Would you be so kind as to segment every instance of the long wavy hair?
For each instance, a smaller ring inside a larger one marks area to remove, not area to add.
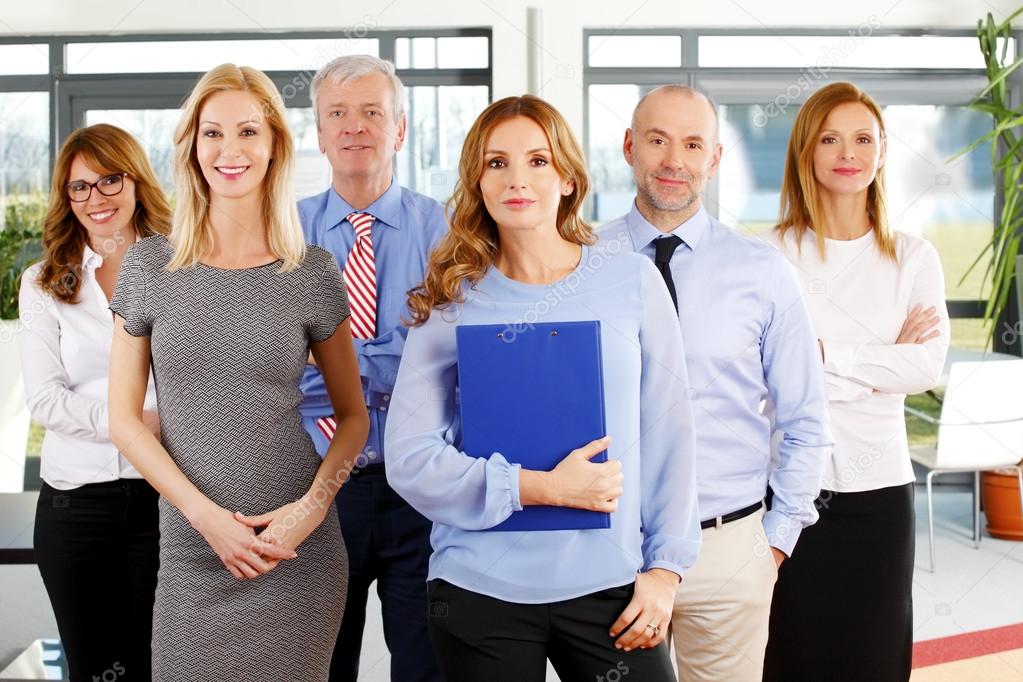
[[[47,211],[44,218],[42,239],[44,254],[37,282],[41,290],[63,303],[76,304],[81,286],[84,249],[88,242],[87,230],[74,215],[66,187],[69,180],[72,162],[78,158],[100,175],[125,173],[134,181],[136,202],[130,223],[132,229],[139,239],[156,233],[167,234],[171,224],[171,210],[143,148],[129,133],[108,123],[75,129],[62,145],[54,166]]]
[[[569,195],[561,197],[557,215],[557,230],[564,240],[577,244],[594,244],[596,240],[592,227],[581,218],[580,212],[589,187],[589,180],[581,148],[563,116],[546,101],[531,95],[503,98],[489,105],[475,121],[464,141],[459,164],[459,178],[452,196],[448,201],[449,231],[430,256],[424,281],[408,292],[408,308],[411,314],[411,326],[423,325],[429,318],[431,311],[464,301],[464,287],[479,284],[501,249],[497,226],[485,205],[480,187],[486,144],[493,130],[503,122],[518,117],[528,118],[540,126],[548,138],[554,167],[563,179],[574,183],[574,189]]]
[[[885,143],[886,131],[880,108],[868,94],[850,82],[836,82],[823,87],[808,98],[797,114],[788,143],[781,192],[780,222],[777,227],[783,237],[789,229],[795,232],[796,244],[800,244],[806,230],[820,226],[823,209],[814,169],[813,158],[819,134],[829,113],[838,106],[847,103],[860,103],[865,105],[878,122],[881,137],[878,143]],[[884,169],[882,165],[867,190],[867,212],[881,252],[893,261],[897,260],[895,239],[888,223]],[[816,241],[821,257],[825,257],[825,236],[819,228],[816,232]]]
[[[210,70],[200,78],[184,104],[179,122],[174,133],[174,145],[176,204],[170,240],[174,247],[174,254],[167,266],[168,270],[193,266],[213,250],[213,237],[209,224],[210,192],[198,160],[196,152],[200,113],[205,102],[214,94],[227,91],[250,92],[258,100],[262,115],[272,134],[272,156],[263,184],[261,213],[267,230],[270,250],[283,262],[281,271],[288,271],[300,265],[305,255],[305,241],[299,220],[292,182],[292,171],[294,163],[294,144],[286,121],[283,100],[271,79],[260,71],[250,67],[223,64]]]

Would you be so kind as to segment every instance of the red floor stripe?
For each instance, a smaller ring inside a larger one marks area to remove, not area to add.
[[[921,668],[939,664],[997,653],[1004,651],[1023,648],[1023,623],[914,643],[913,653],[913,668]]]

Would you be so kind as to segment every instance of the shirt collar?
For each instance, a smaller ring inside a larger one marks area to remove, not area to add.
[[[97,253],[86,243],[84,246],[83,255],[83,268],[89,271],[93,271],[102,266],[103,262],[103,258]]]
[[[104,261],[103,257],[92,249],[91,248],[86,240],[83,251],[83,268],[88,271],[93,271],[101,267]],[[140,238],[137,232],[134,236],[133,243],[138,242]]]
[[[401,228],[401,209],[402,197],[401,187],[393,178],[391,184],[385,192],[361,212],[372,214],[377,222],[395,229]],[[336,227],[344,222],[349,214],[357,211],[346,200],[342,198],[332,186],[328,191],[327,204],[325,215],[334,222],[328,226],[328,229]]]
[[[669,233],[678,237],[692,250],[696,249],[702,237],[710,225],[710,218],[703,203],[692,217],[678,226]],[[626,220],[634,242],[637,248],[642,248],[666,234],[660,231],[643,217],[634,201]]]

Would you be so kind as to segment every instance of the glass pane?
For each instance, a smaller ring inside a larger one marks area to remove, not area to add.
[[[967,319],[960,318],[950,320],[951,326],[951,343],[953,347],[982,352],[991,350],[991,336],[990,332],[981,319]]]
[[[0,45],[0,75],[36,75],[49,73],[49,46],[45,44],[13,44],[11,45]]]
[[[400,38],[396,39],[396,65],[398,69],[461,68],[487,68],[489,64],[489,39],[483,36],[475,37],[446,37],[434,38],[430,37]]]
[[[590,35],[588,39],[589,65],[593,67],[680,67],[682,63],[682,38],[677,35],[638,35],[632,36],[610,35]]]
[[[50,169],[49,148],[49,95],[45,92],[0,92],[0,232],[4,233],[0,245],[3,262],[0,271],[0,319],[18,319],[16,280],[27,265],[39,259],[42,247],[39,238],[46,209]],[[23,399],[18,397],[22,391],[22,380],[18,357],[17,339],[13,334],[15,326],[0,327],[0,384],[4,389],[4,400],[0,401],[0,492],[18,492],[23,489],[27,470],[31,472],[39,468],[31,466],[39,459],[26,460],[31,416]]]
[[[884,111],[889,140],[886,166],[890,219],[893,228],[926,237],[937,247],[945,271],[947,299],[981,299],[987,290],[981,291],[988,258],[983,259],[967,277],[968,266],[981,254],[993,230],[994,186],[989,149],[982,147],[954,161],[948,161],[957,152],[992,128],[990,116],[963,107],[941,106],[887,106]]]
[[[489,38],[481,37],[442,37],[437,39],[437,68],[487,68],[489,64]]]
[[[463,140],[474,120],[488,104],[488,88],[484,86],[417,86],[406,88],[408,121],[409,125],[405,145],[397,157],[398,176],[403,185],[444,202],[451,194],[458,176],[458,166]]]
[[[956,68],[983,69],[984,65],[975,36],[870,36],[871,26],[865,25],[847,34],[828,36],[798,36],[788,35],[752,36],[700,36],[698,40],[699,66],[705,67],[795,68],[814,67],[823,70],[834,68],[910,68],[933,69]],[[1014,53],[1014,43],[1010,42],[1008,51],[1010,62]]]
[[[179,109],[117,110],[86,110],[85,125],[104,123],[116,126],[132,134],[147,153],[159,181],[168,197],[173,195],[173,132],[179,121],[180,113]]]
[[[785,150],[797,109],[791,108],[772,118],[765,115],[759,105],[722,105],[719,109],[721,124],[720,136],[724,151],[718,174],[718,218],[727,224],[750,233],[758,233],[768,229],[777,223],[779,208],[779,192],[782,179]]]
[[[436,68],[437,64],[436,47],[436,39],[428,37],[418,37],[410,40],[411,48],[410,46],[411,61],[410,68],[423,69]]]
[[[49,133],[49,94],[44,92],[0,92],[0,208],[0,229],[40,229],[50,182]]]
[[[632,113],[642,94],[654,87],[626,84],[592,85],[588,87],[589,111],[589,120],[587,154],[592,186],[592,199],[589,219],[598,223],[613,219],[626,213],[631,206],[635,190],[631,169],[626,163],[621,152],[625,130],[630,127]]]
[[[299,199],[323,192],[331,185],[331,171],[328,159],[319,151],[317,132],[313,109],[309,107],[287,109],[287,120],[294,140],[296,156],[295,161],[294,186],[295,196]]]
[[[227,40],[72,43],[67,46],[67,73],[204,72],[215,66],[227,62],[255,67],[266,71],[281,70],[314,71],[336,57],[349,54],[378,54],[378,40],[374,38],[340,38],[334,39]]]

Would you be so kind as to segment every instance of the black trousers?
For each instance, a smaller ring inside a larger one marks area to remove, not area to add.
[[[336,501],[349,560],[348,591],[345,612],[332,659],[330,682],[357,682],[369,589],[375,581],[381,603],[384,638],[391,657],[391,681],[396,682],[441,682],[442,678],[436,664],[427,631],[426,618],[426,579],[431,548],[429,538],[432,524],[399,496],[387,483],[383,466],[372,465],[355,471],[339,493]]]
[[[120,682],[151,679],[151,638],[154,599],[159,559],[158,493],[144,480],[124,479],[88,485],[64,492],[43,483],[37,507],[34,534],[34,547],[38,566],[54,611],[72,682],[116,678]]]
[[[442,580],[433,580],[429,582],[430,633],[446,682],[544,682],[548,658],[563,682],[615,682],[633,680],[648,682],[675,682],[666,642],[652,649],[617,650],[607,631],[632,599],[634,585],[631,584],[552,604],[520,604],[507,602],[463,589]]]
[[[915,548],[914,490],[913,483],[869,491],[850,493],[823,492],[816,502],[820,517],[817,523],[802,532],[793,555],[782,564],[773,598],[764,679],[768,682],[904,682],[910,679],[912,652],[912,583]]]

